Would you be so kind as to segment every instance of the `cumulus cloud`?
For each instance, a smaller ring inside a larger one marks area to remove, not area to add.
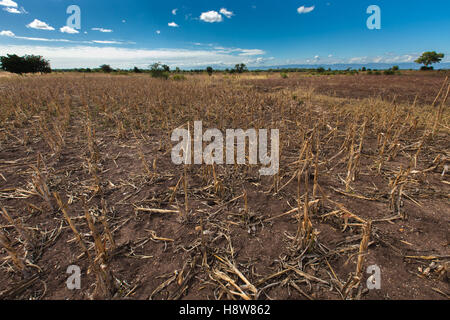
[[[46,23],[37,19],[36,19],[29,24],[26,26],[29,28],[43,30],[47,30],[51,31],[55,30],[54,28],[50,26]]]
[[[168,26],[171,27],[179,27],[175,22],[172,22],[168,23]]]
[[[0,36],[15,37],[15,35],[12,31],[6,30],[5,31],[1,31],[0,34]]]
[[[175,15],[177,14],[178,9],[177,8],[172,10],[172,14]]]
[[[230,18],[234,15],[234,13],[230,11],[229,12],[226,8],[222,8],[221,10],[220,8],[220,13],[224,15],[225,17]]]
[[[200,17],[200,20],[210,23],[222,22],[223,20],[223,18],[221,14],[220,14],[216,11],[209,11],[207,12],[203,12]]]
[[[63,26],[65,27],[60,28],[60,32],[64,33],[73,34],[77,34],[80,32],[78,31],[77,30],[73,28],[68,26]]]
[[[162,31],[158,30],[156,32],[158,35],[162,33],[160,32]]]
[[[298,8],[297,11],[300,14],[304,14],[312,12],[315,8],[315,6],[308,7],[302,6]]]
[[[95,28],[93,28],[90,30],[102,32],[103,33],[110,33],[114,31],[110,29],[101,28],[97,27]]]
[[[1,6],[12,7],[17,8],[18,6],[19,5],[15,2],[11,0],[0,0],[0,4]]]

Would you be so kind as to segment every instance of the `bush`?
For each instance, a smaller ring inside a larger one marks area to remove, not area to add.
[[[392,69],[394,71],[399,71],[399,66],[393,66]]]
[[[281,73],[281,77],[284,79],[287,79],[288,78],[288,74],[286,73]]]
[[[214,71],[212,67],[207,67],[206,70],[209,76],[213,76],[212,75]]]
[[[1,69],[13,73],[21,74],[28,73],[51,73],[50,63],[41,56],[30,55],[26,55],[22,57],[15,55],[9,55],[0,57]]]
[[[386,75],[395,75],[395,71],[391,70],[393,69],[387,69],[389,70],[384,70],[383,74]]]
[[[173,75],[172,79],[176,81],[181,81],[186,80],[186,77],[184,75],[180,74],[176,74],[174,75]]]

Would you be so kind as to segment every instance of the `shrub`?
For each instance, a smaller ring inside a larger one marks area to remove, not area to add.
[[[287,79],[288,78],[288,74],[286,73],[281,73],[281,77],[284,79]]]
[[[184,75],[180,74],[176,74],[174,75],[173,75],[172,79],[176,81],[179,81],[186,80],[186,77]]]
[[[213,68],[209,66],[209,67],[206,68],[206,70],[209,76],[213,76],[212,75],[214,71]]]

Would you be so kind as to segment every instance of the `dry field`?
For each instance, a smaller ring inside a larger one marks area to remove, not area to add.
[[[449,299],[450,185],[449,179],[450,139],[449,85],[443,73],[409,73],[401,76],[311,76],[292,74],[284,80],[278,74],[254,76],[189,76],[183,81],[153,79],[146,75],[126,76],[59,74],[41,76],[0,77],[0,299]],[[259,177],[259,165],[176,166],[171,161],[171,133],[175,128],[192,126],[195,120],[203,120],[203,128],[233,129],[263,128],[280,130],[280,171],[275,177]],[[66,286],[69,265],[79,265],[82,271],[81,290],[69,291]],[[376,265],[381,268],[381,290],[367,290],[367,266]]]

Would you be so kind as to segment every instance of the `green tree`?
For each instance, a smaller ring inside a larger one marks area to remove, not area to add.
[[[51,73],[51,68],[49,62],[41,56],[31,55],[27,55],[20,57],[14,54],[13,55],[7,54],[9,55],[0,57],[1,69],[10,72],[19,74],[28,73]]]
[[[111,73],[113,70],[110,65],[105,64],[100,66],[101,71],[103,71],[105,73]]]
[[[209,76],[213,76],[212,75],[214,71],[212,67],[208,66],[206,69],[207,72]]]
[[[246,66],[244,63],[240,63],[242,64],[237,64],[235,65],[235,69],[234,69],[236,73],[243,73],[248,71],[247,67]]]
[[[162,64],[158,62],[151,65],[150,73],[153,78],[159,78],[168,79],[170,70],[169,66],[165,65]]]
[[[444,54],[442,53],[437,53],[434,51],[430,51],[432,52],[424,52],[415,62],[419,64],[424,64],[424,67],[421,69],[428,70],[433,68],[428,66],[432,65],[430,64],[438,63],[444,58]]]

